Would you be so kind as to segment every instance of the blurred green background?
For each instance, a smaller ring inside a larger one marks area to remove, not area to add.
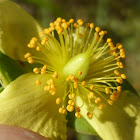
[[[122,43],[126,51],[125,67],[125,71],[129,81],[134,86],[136,90],[140,93],[140,0],[11,0],[17,3],[22,7],[29,13],[38,20],[38,21],[43,27],[47,27],[48,26],[50,22],[54,21],[57,17],[61,17],[67,19],[71,18],[75,18],[76,19],[81,18],[86,22],[93,22],[98,26],[102,27],[102,29],[107,30],[109,34],[109,36],[114,39],[113,40],[115,43],[120,42]],[[79,139],[82,140],[89,139],[94,139],[93,138],[89,136],[88,138],[85,136],[77,136],[82,138]],[[69,138],[71,137],[71,133],[70,132]]]

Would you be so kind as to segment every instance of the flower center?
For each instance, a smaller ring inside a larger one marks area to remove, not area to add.
[[[63,73],[65,77],[65,78],[71,74],[73,74],[77,79],[78,77],[79,81],[83,80],[87,74],[88,73],[89,65],[89,59],[90,55],[89,52],[85,52],[80,54],[79,54],[70,59],[66,65],[65,65],[63,69]],[[81,71],[82,73],[79,77],[78,72],[79,72]]]

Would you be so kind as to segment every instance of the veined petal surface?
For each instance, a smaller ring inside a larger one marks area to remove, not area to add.
[[[51,75],[45,75],[45,76],[28,73],[28,74],[23,75],[18,78],[7,86],[7,87],[0,95],[0,124],[5,124],[9,125],[18,126],[29,129],[42,135],[48,138],[52,139],[65,140],[66,138],[66,124],[65,115],[60,114],[58,111],[58,107],[55,102],[55,100],[57,96],[62,96],[59,94],[63,94],[63,86],[59,82],[55,81],[55,86],[57,87],[56,94],[57,95],[53,96],[48,92],[43,89],[45,84],[50,77],[51,79]],[[36,85],[35,82],[37,79],[41,79],[42,84],[39,86]]]
[[[12,58],[17,60],[24,60],[24,54],[28,52],[27,44],[29,43],[30,39],[34,36],[38,36],[38,32],[42,30],[38,23],[37,23],[35,19],[25,12],[21,7],[14,3],[10,1],[6,0],[1,0],[0,3],[0,51]]]
[[[83,101],[81,97],[79,95],[77,98],[77,104],[78,106],[82,106],[81,109],[81,114],[91,125],[96,131],[103,140],[139,140],[140,136],[139,133],[140,129],[138,125],[140,121],[140,98],[131,93],[132,92],[126,91],[128,92],[122,92],[121,98],[119,99],[111,106],[106,103],[107,104],[104,103],[105,106],[103,110],[99,110],[98,106],[94,104],[92,106],[88,107],[85,101],[83,105]],[[93,115],[92,119],[89,119],[85,113],[86,112],[92,110],[94,114]]]

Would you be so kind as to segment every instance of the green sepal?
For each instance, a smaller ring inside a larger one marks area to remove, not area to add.
[[[1,83],[3,87],[4,88],[14,80],[21,75],[25,73],[25,72],[22,65],[21,65],[19,61],[16,61],[3,54],[4,53],[0,52],[0,77]]]
[[[67,125],[69,128],[79,133],[88,134],[93,135],[97,135],[97,133],[94,129],[87,121],[87,120],[82,117],[79,119],[75,117],[75,113],[74,112],[70,113],[68,111],[67,116],[67,121],[68,119]]]
[[[3,85],[1,88],[0,86],[0,94],[4,89]]]

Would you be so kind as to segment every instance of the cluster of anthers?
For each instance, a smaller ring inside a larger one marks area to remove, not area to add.
[[[68,21],[59,17],[54,22],[50,23],[50,27],[39,33],[39,38],[33,37],[30,42],[27,46],[32,49],[36,49],[39,55],[34,55],[30,52],[26,53],[24,57],[25,57],[30,64],[34,63],[38,63],[42,64],[42,68],[34,68],[33,71],[36,74],[41,74],[43,75],[48,74],[52,74],[52,78],[48,80],[46,85],[44,88],[45,91],[49,91],[50,94],[53,95],[59,94],[55,85],[55,80],[61,79],[60,80],[64,79],[64,83],[65,89],[63,98],[56,97],[56,104],[60,106],[59,113],[64,114],[68,111],[70,112],[75,111],[75,115],[77,118],[81,118],[81,107],[76,105],[76,96],[79,96],[84,100],[82,101],[92,107],[92,104],[97,105],[101,111],[104,107],[104,101],[108,101],[108,104],[113,105],[114,101],[119,97],[121,90],[121,84],[123,83],[123,79],[126,79],[126,75],[121,72],[121,70],[124,66],[121,61],[125,56],[125,52],[123,48],[122,44],[118,43],[115,46],[111,38],[103,39],[104,35],[107,34],[107,31],[102,31],[100,27],[94,27],[94,23],[86,23],[85,26],[83,20],[79,19],[75,23],[73,18]],[[92,118],[94,114],[91,110],[87,112],[87,117]],[[37,86],[41,85],[41,81],[39,78],[36,82]]]

